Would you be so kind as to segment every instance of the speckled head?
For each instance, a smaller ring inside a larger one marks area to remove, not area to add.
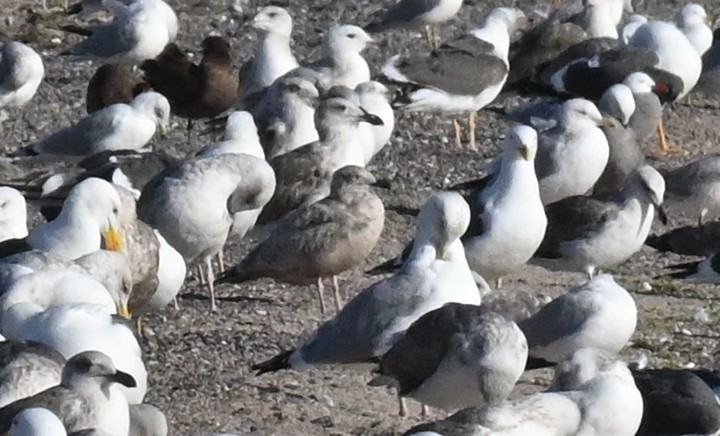
[[[62,374],[62,384],[71,384],[78,378],[86,379],[89,378],[97,379],[103,386],[112,383],[117,383],[127,387],[136,387],[136,382],[132,376],[116,369],[112,359],[104,353],[97,351],[86,351],[76,355],[69,359],[64,368]]]
[[[458,240],[465,232],[469,225],[471,216],[469,206],[460,194],[453,192],[440,192],[431,196],[421,208],[417,221],[416,240],[424,239],[433,244],[441,258],[449,245]]]

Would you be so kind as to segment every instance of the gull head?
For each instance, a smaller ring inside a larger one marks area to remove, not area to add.
[[[113,251],[122,251],[121,235],[119,231],[120,223],[120,213],[122,202],[120,196],[114,186],[103,179],[91,177],[84,180],[76,185],[69,193],[62,208],[61,215],[68,216],[83,216],[96,224],[104,239],[107,248]]]
[[[648,74],[641,72],[634,72],[629,75],[624,79],[623,84],[630,88],[631,91],[635,94],[649,93],[652,92],[655,86],[655,82]]]
[[[354,54],[359,54],[366,48],[368,44],[374,41],[362,28],[352,25],[340,25],[334,27],[327,32],[323,38],[322,45],[326,53],[331,55]]]
[[[683,28],[707,25],[707,14],[704,8],[700,4],[694,3],[689,3],[680,9],[677,13],[675,19],[678,26]]]
[[[438,258],[444,259],[448,256],[447,249],[464,234],[470,223],[471,214],[469,206],[460,194],[453,192],[439,192],[431,196],[422,207],[418,215],[416,231],[416,240],[421,240],[429,242],[435,247]]]
[[[144,92],[135,97],[130,104],[133,108],[143,113],[154,120],[157,127],[160,131],[161,134],[165,134],[169,128],[169,122],[171,110],[168,100],[161,94],[152,91],[150,92]]]
[[[372,185],[376,183],[376,178],[365,168],[353,165],[348,165],[339,169],[333,173],[331,185],[331,192],[338,192],[343,186],[357,185]]]
[[[633,172],[628,180],[629,188],[641,198],[655,207],[660,218],[663,224],[667,224],[667,217],[662,206],[666,187],[665,181],[662,175],[655,169],[652,166],[646,165],[639,167]]]
[[[580,98],[577,98],[566,101],[563,105],[560,119],[560,123],[566,128],[573,128],[577,127],[582,128],[604,126],[615,126],[616,122],[612,119],[603,117],[596,105],[588,100]]]
[[[367,96],[380,97],[385,100],[389,102],[390,93],[387,87],[383,84],[379,82],[375,81],[369,81],[360,84],[355,87],[355,92],[360,96]]]
[[[102,352],[96,351],[86,351],[76,355],[69,359],[64,368],[61,376],[62,384],[71,386],[77,383],[92,379],[104,387],[117,383],[130,388],[137,386],[136,381],[130,374],[117,370],[111,358]]]
[[[107,290],[115,304],[117,314],[125,318],[129,319],[131,315],[128,308],[128,303],[133,286],[132,273],[127,259],[124,254],[106,250],[98,250],[81,257],[75,260],[76,263],[87,271],[88,275],[103,285]]]
[[[361,122],[366,122],[375,125],[382,125],[383,121],[377,116],[369,113],[356,102],[350,99],[341,97],[330,97],[322,100],[318,109],[315,113],[315,123],[320,137],[327,137],[331,132],[335,132],[339,129],[356,126]]]
[[[6,187],[0,187],[0,236],[7,238],[22,238],[28,235],[27,226],[27,216],[26,201],[22,194],[14,188]]]
[[[65,435],[66,431],[64,425],[56,415],[47,409],[38,407],[21,410],[13,419],[9,433],[10,436],[38,436],[61,435]]]
[[[627,369],[624,363],[618,360],[606,352],[595,348],[581,348],[573,353],[570,357],[560,362],[556,365],[554,379],[550,390],[563,391],[576,390],[586,383],[598,376],[604,373],[613,372],[617,369],[618,363]]]
[[[528,24],[527,18],[523,11],[517,8],[503,7],[499,7],[492,10],[485,20],[486,23],[497,22],[502,23],[508,29],[508,33],[510,34],[524,27]]]
[[[225,58],[229,59],[231,49],[230,44],[228,40],[222,37],[218,36],[210,36],[202,40],[201,46],[203,57],[212,57],[225,59]]]
[[[537,131],[531,127],[524,125],[516,125],[510,129],[502,145],[503,150],[511,156],[518,156],[522,159],[529,162],[533,162],[537,152],[538,142]]]
[[[255,16],[252,21],[252,26],[266,33],[273,34],[282,35],[290,37],[293,25],[292,18],[286,9],[276,6],[268,6],[261,9]]]
[[[299,100],[309,106],[317,106],[320,94],[314,82],[306,78],[298,76],[283,76],[278,82],[281,92],[284,97],[288,97]]]
[[[242,138],[246,135],[254,134],[257,137],[257,128],[252,115],[246,111],[233,111],[228,117],[225,128],[223,140],[237,140]]]
[[[607,89],[603,94],[599,103],[600,110],[605,114],[616,119],[625,127],[636,109],[636,102],[632,90],[627,86],[623,84],[616,84]]]

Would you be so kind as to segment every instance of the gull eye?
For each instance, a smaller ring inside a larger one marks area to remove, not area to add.
[[[355,39],[357,35],[353,33],[350,33],[346,36],[351,39]]]

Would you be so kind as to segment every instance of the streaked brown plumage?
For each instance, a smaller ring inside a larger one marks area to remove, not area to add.
[[[89,114],[112,104],[121,103],[130,103],[134,97],[143,92],[151,89],[150,85],[135,74],[129,66],[118,64],[107,64],[100,67],[89,81],[86,94],[86,109]]]

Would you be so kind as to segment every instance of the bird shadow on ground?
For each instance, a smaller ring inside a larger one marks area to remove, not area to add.
[[[243,302],[254,303],[261,303],[272,304],[275,302],[271,299],[262,297],[234,296],[220,297],[216,296],[216,301],[221,302],[226,302],[239,303]],[[179,298],[183,300],[194,301],[210,301],[210,298],[206,295],[194,292],[190,292],[179,295]]]

